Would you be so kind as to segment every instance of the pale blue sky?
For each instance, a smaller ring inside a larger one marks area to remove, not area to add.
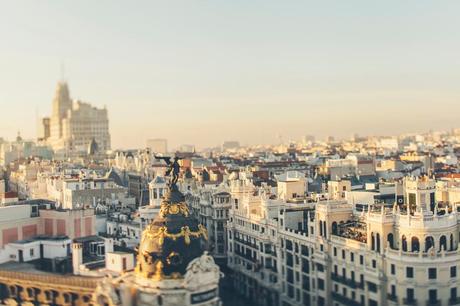
[[[215,145],[225,140],[236,139],[244,143],[274,143],[280,133],[285,140],[308,134],[346,137],[355,132],[362,134],[385,134],[459,127],[460,101],[460,1],[291,1],[205,0],[163,1],[0,1],[0,112],[0,136],[12,138],[19,129],[27,137],[36,137],[36,109],[41,116],[49,113],[56,82],[60,79],[60,64],[63,60],[72,96],[109,109],[114,148],[143,146],[146,138],[166,137],[172,146],[183,143],[194,143],[200,146]]]

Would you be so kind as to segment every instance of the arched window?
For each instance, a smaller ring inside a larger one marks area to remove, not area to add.
[[[323,228],[324,237],[327,237],[327,224],[325,220],[323,223],[324,230]]]
[[[453,251],[454,249],[454,238],[452,233],[450,236],[450,250]]]
[[[380,252],[380,247],[381,243],[380,239],[380,235],[378,232],[376,235],[376,248],[377,252]]]
[[[392,233],[389,233],[387,236],[387,240],[388,244],[391,249],[394,249],[394,237]]]
[[[375,239],[374,234],[375,233],[371,232],[371,250],[375,250]]]
[[[332,234],[334,235],[338,235],[338,227],[337,222],[333,222],[332,225]]]
[[[433,237],[429,236],[427,238],[426,236],[425,243],[425,252],[429,252],[427,251],[432,247],[434,247],[434,241]]]
[[[320,232],[320,236],[323,236],[323,221],[319,221]]]
[[[419,252],[420,250],[420,243],[418,238],[414,236],[413,238],[412,236],[411,243],[411,251],[414,252]]]
[[[442,235],[440,238],[440,239],[439,251],[443,251],[441,250],[447,251],[447,240],[446,236]]]
[[[404,234],[401,238],[402,246],[402,250],[406,252],[407,252],[407,240],[405,235]]]

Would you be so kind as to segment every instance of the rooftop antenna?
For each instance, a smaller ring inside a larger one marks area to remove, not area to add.
[[[60,66],[60,76],[61,82],[65,82],[65,65],[63,60],[62,59]]]

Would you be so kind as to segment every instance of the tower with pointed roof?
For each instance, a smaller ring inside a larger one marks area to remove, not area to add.
[[[70,96],[68,85],[65,81],[60,81],[57,85],[52,104],[52,113],[50,118],[45,118],[41,121],[43,125],[40,139],[46,141],[53,149],[59,158],[59,156],[65,157],[88,153],[88,147],[93,147],[96,142],[100,153],[105,153],[111,146],[110,139],[108,117],[108,113],[106,108],[99,109],[81,101],[73,101]]]

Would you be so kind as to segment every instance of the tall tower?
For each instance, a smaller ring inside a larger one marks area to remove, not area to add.
[[[56,145],[63,135],[63,119],[67,117],[67,112],[71,109],[72,105],[72,100],[71,102],[68,86],[66,82],[61,81],[57,85],[52,105],[52,115],[50,121],[50,136],[52,140],[54,145]]]
[[[53,100],[52,115],[53,117],[57,117],[61,119],[65,118],[69,109],[71,109],[72,103],[70,97],[68,86],[66,82],[60,81],[57,85],[54,98]]]

